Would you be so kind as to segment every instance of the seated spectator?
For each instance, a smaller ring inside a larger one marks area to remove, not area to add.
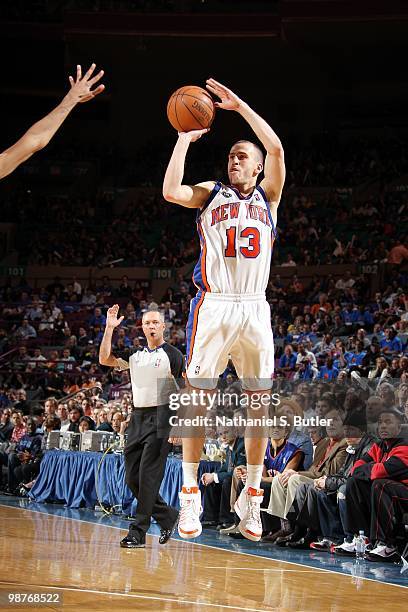
[[[323,293],[321,293],[318,299],[318,303],[316,303],[312,306],[311,311],[312,316],[316,317],[316,315],[320,312],[318,311],[323,311],[324,313],[328,313],[332,310],[332,306],[327,300],[327,294]]]
[[[297,542],[305,534],[299,530],[294,533],[294,517],[292,512],[291,521],[288,516],[295,498],[298,487],[302,484],[313,486],[315,481],[322,476],[334,474],[338,472],[345,462],[347,445],[344,439],[342,416],[336,409],[329,411],[325,416],[332,421],[326,428],[328,437],[319,443],[319,452],[316,452],[310,470],[297,473],[293,470],[289,470],[279,479],[273,479],[269,504],[267,513],[288,521],[283,524],[283,528],[287,535],[277,538],[276,543],[286,546],[289,541]],[[299,507],[303,506],[304,499],[298,499]],[[302,490],[304,494],[306,487]]]
[[[366,408],[367,433],[375,437],[378,435],[378,419],[380,414],[384,408],[384,403],[380,396],[376,395],[371,395],[367,400],[365,404]]]
[[[90,317],[89,322],[90,327],[93,328],[97,326],[100,328],[104,328],[106,324],[106,318],[104,314],[103,316],[102,310],[100,307],[96,307],[92,316]]]
[[[233,429],[227,429],[220,432],[221,440],[226,452],[226,456],[218,472],[202,474],[201,482],[205,485],[204,496],[204,505],[203,526],[209,526],[216,525],[218,529],[229,529],[234,522],[231,507],[231,490],[233,471],[239,466],[243,469],[246,465],[246,460],[244,442],[243,438],[237,437],[237,432]]]
[[[303,453],[303,469],[309,469],[313,460],[313,448],[311,439],[308,434],[303,432],[301,427],[294,427],[294,416],[303,417],[303,410],[299,403],[292,398],[282,397],[276,415],[278,417],[285,417],[290,427],[288,442],[292,444]]]
[[[23,340],[27,340],[31,338],[35,338],[37,337],[37,333],[34,327],[29,323],[29,319],[28,318],[24,318],[21,326],[17,328],[16,333],[16,337]]]
[[[315,355],[310,351],[308,351],[304,343],[300,342],[298,346],[298,352],[296,360],[296,369],[298,370],[301,363],[306,361],[310,364],[315,368],[317,367],[317,363]]]
[[[82,409],[80,408],[74,402],[74,404],[69,410],[69,420],[70,422],[68,427],[66,431],[78,433],[79,431],[79,422],[82,416],[83,416]]]
[[[0,418],[0,443],[6,442],[10,441],[10,440],[14,427],[11,417],[12,412],[10,408],[3,408]]]
[[[108,421],[108,413],[107,409],[103,408],[104,409],[101,409],[98,415],[97,427],[97,431],[100,431],[113,432],[113,429],[111,425]]]
[[[121,412],[117,411],[113,413],[111,421],[111,425],[114,433],[118,436],[121,432],[121,426],[122,424],[125,420],[125,418]]]
[[[309,357],[304,357],[297,367],[297,370],[294,376],[294,380],[314,380],[318,375],[318,368],[313,365]]]
[[[59,403],[57,409],[56,416],[59,418],[60,422],[60,430],[63,431],[68,431],[69,426],[71,422],[68,417],[68,412],[67,405],[64,403]]]
[[[41,446],[42,434],[37,434],[37,423],[35,418],[29,417],[27,420],[27,429],[25,434],[21,437],[12,451],[7,454],[8,478],[8,492],[14,493],[23,479],[25,471],[24,469],[17,470],[21,466],[27,464],[37,459],[41,452]],[[2,452],[0,456],[0,461],[4,464],[4,455]]]
[[[294,351],[292,346],[289,344],[285,346],[283,355],[280,358],[278,364],[278,372],[283,373],[281,374],[286,374],[290,372],[294,372],[295,370],[297,355]]]
[[[44,408],[46,417],[52,416],[56,415],[56,412],[58,407],[58,403],[55,397],[50,397],[45,401]]]
[[[25,389],[22,388],[17,391],[17,402],[13,405],[13,410],[17,411],[23,414],[24,415],[28,415],[30,412],[30,405],[28,401],[27,400],[27,395]]]
[[[317,379],[328,381],[333,381],[338,377],[339,371],[334,365],[333,359],[331,357],[327,359],[326,364],[321,367],[318,374]]]
[[[400,339],[398,338],[396,330],[390,327],[384,329],[385,336],[380,342],[380,348],[382,353],[386,355],[399,354],[402,352],[402,344]]]
[[[355,556],[355,535],[361,530],[368,536],[373,547],[365,556],[369,561],[395,562],[400,559],[396,546],[396,529],[401,522],[402,514],[408,512],[408,447],[407,440],[401,437],[401,430],[403,415],[394,408],[385,408],[379,416],[378,432],[381,442],[373,444],[369,451],[356,462],[346,484],[346,516],[345,527],[346,539],[344,543],[334,548],[334,552],[342,555]]]
[[[17,411],[18,410],[13,410],[11,416],[11,421],[13,425],[13,429],[10,440],[11,443],[18,443],[23,436],[27,433],[27,428],[22,416],[21,412]]]
[[[380,378],[386,376],[387,374],[388,363],[384,357],[377,357],[376,360],[375,365],[376,363],[375,368],[368,373],[368,379],[373,380],[371,379]]]
[[[88,416],[82,416],[79,421],[79,433],[83,433],[90,430],[95,430],[95,424],[93,420],[93,419]]]
[[[89,338],[86,330],[84,327],[80,327],[78,331],[77,345],[81,348],[87,348],[88,346]]]
[[[337,474],[325,476],[315,482],[314,488],[309,489],[304,511],[300,513],[297,520],[304,521],[308,517],[309,524],[308,526],[312,533],[321,534],[319,540],[312,542],[309,547],[317,550],[329,552],[333,546],[341,543],[344,538],[346,482],[354,465],[371,447],[375,441],[374,437],[365,432],[365,422],[362,413],[347,415],[343,423],[345,439],[348,445],[346,450],[347,456],[344,465]]]

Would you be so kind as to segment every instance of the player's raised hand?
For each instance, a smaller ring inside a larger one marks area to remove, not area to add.
[[[209,132],[209,128],[205,128],[207,129],[197,130],[192,130],[188,132],[179,132],[179,137],[189,141],[190,142],[195,142],[205,134]]]
[[[226,110],[238,110],[242,102],[240,98],[233,92],[222,84],[211,78],[206,80],[206,86],[209,91],[213,94],[220,98],[221,102],[216,102],[214,103],[216,107]]]
[[[91,88],[103,77],[105,71],[101,70],[94,76],[93,75],[97,64],[92,63],[90,67],[83,77],[81,65],[77,65],[77,71],[75,80],[72,76],[69,76],[69,81],[72,89],[68,92],[67,97],[76,103],[83,103],[93,99],[99,94],[104,91],[105,87],[102,83],[94,89]]]
[[[118,318],[119,309],[119,305],[116,304],[114,305],[108,309],[107,314],[107,319],[106,326],[111,328],[115,328],[120,325],[124,318],[124,316],[122,316]]]

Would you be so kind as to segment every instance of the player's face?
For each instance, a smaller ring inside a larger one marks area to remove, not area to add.
[[[228,172],[229,180],[231,185],[242,185],[255,180],[258,175],[262,170],[262,164],[257,156],[257,152],[254,146],[250,143],[238,143],[231,148],[228,158]]]

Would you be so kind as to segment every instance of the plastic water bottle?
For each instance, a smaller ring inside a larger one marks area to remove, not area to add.
[[[356,540],[355,544],[356,552],[356,559],[359,560],[364,560],[364,557],[366,545],[366,540],[363,529],[359,531],[359,534]]]

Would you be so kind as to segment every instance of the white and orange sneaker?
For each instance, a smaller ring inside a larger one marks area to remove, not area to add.
[[[262,523],[260,513],[260,506],[263,500],[263,490],[250,487],[248,489],[244,489],[236,501],[234,506],[234,510],[241,520],[238,526],[240,533],[246,538],[253,541],[260,541],[262,534]]]
[[[201,493],[198,487],[199,486],[191,487],[182,486],[182,490],[179,494],[180,504],[180,515],[178,525],[178,532],[181,538],[186,539],[192,539],[198,537],[202,531],[202,526],[200,520],[200,514],[202,513],[201,500]]]

